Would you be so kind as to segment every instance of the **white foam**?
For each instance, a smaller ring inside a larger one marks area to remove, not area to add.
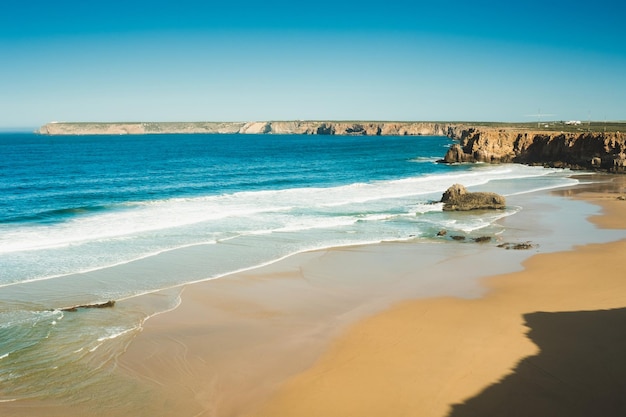
[[[177,249],[225,241],[243,236],[303,232],[308,230],[345,228],[353,225],[363,232],[358,235],[364,240],[389,239],[382,228],[365,225],[442,210],[440,204],[430,204],[423,201],[440,196],[442,191],[454,183],[462,183],[468,188],[495,180],[539,177],[562,171],[510,164],[512,165],[486,165],[459,172],[412,177],[398,180],[378,181],[325,188],[296,188],[280,190],[250,191],[222,195],[191,198],[179,198],[140,203],[129,203],[121,210],[94,214],[56,225],[19,226],[0,235],[0,256],[16,253],[16,266],[21,259],[36,260],[35,267],[25,271],[32,276],[23,276],[15,269],[10,277],[0,270],[0,287],[47,280],[121,265]],[[469,230],[480,225],[464,225]],[[558,180],[554,184],[564,184]]]
[[[437,156],[433,157],[420,157],[414,158],[409,160],[409,162],[420,163],[435,163],[440,160],[441,160],[441,157],[435,157]]]
[[[513,196],[527,194],[535,192],[553,190],[560,188],[569,187],[580,183],[578,180],[571,178],[567,179],[564,179],[563,182],[553,184],[553,185],[541,187],[537,187],[509,194],[505,194],[505,196]]]
[[[102,343],[100,343],[96,345],[88,350],[90,354],[94,352],[98,349],[104,344]]]
[[[214,244],[218,241],[213,240],[211,241],[206,241],[185,245],[180,245],[173,247],[143,254],[138,256],[113,263],[106,263],[102,265],[87,267],[86,268],[73,270],[66,273],[48,275],[6,283],[0,283],[0,288],[43,281],[64,277],[76,274],[82,274],[97,271],[102,269],[125,265],[137,261],[159,255],[160,254],[174,250],[203,245]]]
[[[514,165],[504,165],[454,173],[427,175],[398,180],[360,183],[328,188],[295,188],[291,189],[247,192],[195,198],[180,198],[132,204],[126,209],[81,217],[62,224],[21,227],[7,230],[0,238],[0,253],[57,248],[83,244],[87,242],[127,237],[156,230],[164,230],[206,222],[237,218],[247,219],[269,213],[287,213],[295,209],[318,207],[337,207],[345,205],[366,203],[372,201],[423,195],[442,191],[455,182],[463,182],[465,186],[479,185],[494,179],[528,177],[546,175],[550,172],[542,168],[536,169]]]
[[[132,328],[128,329],[115,329],[114,332],[109,335],[101,337],[97,339],[98,342],[102,342],[115,339],[124,335],[138,330],[138,328]]]
[[[413,210],[411,214],[423,214],[431,212],[439,212],[443,211],[443,209],[444,203],[438,202],[437,203],[421,204],[417,204],[413,206]]]

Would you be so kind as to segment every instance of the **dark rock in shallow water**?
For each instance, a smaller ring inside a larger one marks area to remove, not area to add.
[[[504,209],[506,205],[505,198],[499,194],[486,192],[468,192],[464,186],[459,184],[454,184],[444,192],[441,200],[444,204],[443,211],[465,211],[483,209]]]
[[[69,312],[75,312],[79,309],[100,308],[109,308],[114,306],[115,305],[115,301],[111,300],[106,302],[100,303],[89,304],[73,306],[71,307],[61,308],[60,311]]]
[[[451,236],[451,239],[459,241],[465,240],[467,238],[464,236],[456,235],[452,235],[454,236]]]
[[[509,249],[520,250],[526,250],[530,249],[534,247],[534,245],[529,242],[525,242],[523,243],[503,243],[498,245],[497,247],[502,248],[509,250]]]
[[[491,237],[489,236],[480,236],[472,239],[477,243],[486,243],[491,241]]]

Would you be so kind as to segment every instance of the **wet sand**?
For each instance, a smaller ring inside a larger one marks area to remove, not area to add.
[[[524,262],[524,271],[484,278],[481,283],[489,290],[485,296],[477,299],[441,298],[403,302],[384,312],[364,320],[349,328],[314,365],[285,384],[274,396],[252,415],[259,416],[479,416],[626,416],[626,278],[621,267],[626,249],[626,241],[585,245],[572,251],[536,255]],[[619,185],[569,190],[563,193],[592,201],[603,206],[604,214],[591,220],[602,227],[626,228],[626,201],[617,200],[616,190],[624,195],[624,178],[619,178]]]
[[[254,409],[290,377],[307,369],[348,325],[392,305],[401,299],[452,294],[461,297],[478,297],[484,289],[476,283],[481,268],[475,267],[476,273],[461,277],[448,273],[462,267],[468,258],[475,259],[476,265],[493,250],[476,244],[459,245],[454,243],[424,244],[413,242],[347,247],[299,254],[265,267],[208,282],[186,286],[182,296],[182,304],[174,311],[155,317],[147,322],[143,331],[132,343],[119,362],[122,371],[141,383],[152,396],[141,415],[178,416],[237,416]],[[414,271],[422,270],[428,265],[432,276],[416,280]]]
[[[568,241],[603,242],[611,240],[580,220],[579,206],[545,192],[509,199],[524,208],[519,214],[501,220],[507,227],[507,240],[541,243],[527,251],[497,249],[500,235],[487,244],[419,240],[339,248],[298,254],[264,267],[185,287],[179,308],[149,319],[115,364],[112,377],[124,394],[111,401],[109,393],[93,392],[93,396],[77,403],[14,402],[1,405],[3,415],[15,416],[205,416],[228,417],[253,416],[423,416],[546,415],[577,415],[571,409],[587,411],[602,398],[602,415],[610,416],[622,397],[613,395],[626,379],[626,367],[620,362],[626,343],[621,332],[626,302],[626,286],[619,265],[626,248],[626,241],[588,245],[559,253],[545,253],[568,247]],[[617,193],[626,194],[625,177],[617,177],[619,181],[564,189],[560,194],[602,205],[605,214],[592,220],[603,227],[626,229],[626,201],[617,201]],[[524,403],[546,405],[543,409],[523,408]],[[131,301],[119,301],[120,309]]]
[[[141,415],[176,416],[369,416],[393,415],[443,416],[463,408],[463,404],[514,371],[521,359],[537,355],[542,342],[527,338],[529,323],[537,322],[534,312],[589,311],[626,306],[626,285],[614,266],[626,249],[626,242],[590,245],[562,253],[538,254],[524,263],[524,272],[496,275],[521,268],[521,261],[543,250],[509,251],[491,245],[413,242],[330,249],[300,254],[268,266],[216,280],[185,287],[180,308],[150,320],[119,361],[120,374],[138,383],[142,397]],[[616,191],[625,192],[621,183],[569,189],[561,193],[601,204],[607,214],[593,219],[603,227],[626,228],[626,202],[616,200]],[[520,228],[517,238],[531,238],[546,232],[533,211],[554,210],[537,203],[509,220],[508,229]]]

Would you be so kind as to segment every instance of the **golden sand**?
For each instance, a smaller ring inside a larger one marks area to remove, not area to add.
[[[622,270],[626,240],[614,243],[589,245],[567,252],[537,255],[524,262],[524,271],[483,279],[490,292],[480,299],[439,298],[406,302],[351,326],[311,368],[291,379],[254,416],[376,417],[385,416],[481,416],[530,415],[553,416],[594,415],[612,416],[623,415],[626,410],[626,277]],[[614,193],[588,192],[578,195],[602,206],[605,214],[592,220],[602,227],[626,228],[626,201],[617,200]]]
[[[427,416],[477,417],[494,416],[582,416],[624,417],[626,413],[626,276],[622,270],[626,241],[588,245],[565,252],[534,255],[526,261],[521,272],[483,278],[479,286],[473,278],[490,272],[484,256],[501,257],[488,262],[510,264],[512,252],[496,249],[474,256],[480,245],[397,243],[325,250],[300,254],[274,264],[217,280],[186,286],[179,309],[152,318],[116,363],[116,377],[135,388],[129,395],[133,404],[118,404],[104,411],[91,406],[90,402],[79,404],[28,402],[3,403],[1,414],[18,417],[79,415],[100,416],[306,417]],[[601,227],[626,229],[626,201],[616,199],[626,194],[626,175],[612,182],[565,189],[562,194],[598,203],[604,212],[591,220]],[[436,270],[442,264],[456,272],[450,280]],[[530,237],[541,225],[523,224],[525,234]],[[533,223],[533,210],[544,210],[544,206],[528,208],[525,219]],[[425,258],[432,262],[426,274],[423,269]],[[439,297],[435,294],[453,294],[459,297]]]
[[[477,264],[465,251],[481,250],[475,245],[400,243],[326,250],[299,254],[272,265],[212,281],[186,286],[180,308],[151,319],[118,362],[122,376],[136,380],[146,405],[142,416],[292,417],[433,416],[541,415],[552,416],[597,415],[585,408],[602,398],[612,407],[615,387],[626,393],[626,387],[610,381],[626,381],[626,366],[619,363],[621,352],[626,351],[626,332],[598,333],[595,329],[608,329],[604,322],[618,323],[612,327],[626,328],[626,312],[607,310],[609,318],[595,317],[593,311],[626,307],[626,280],[618,267],[626,250],[626,240],[617,243],[587,245],[568,252],[536,255],[525,262],[523,272],[485,278],[478,286],[474,279],[459,279],[458,273],[448,282],[434,271],[440,263],[454,269],[475,268],[466,275],[487,274],[484,254],[503,254],[501,262],[510,262],[510,252],[497,249],[484,253]],[[623,194],[623,184],[618,183],[581,193],[580,187],[562,192],[600,204],[606,213],[592,220],[603,227],[626,228],[626,201],[616,200],[616,189]],[[416,276],[426,257],[434,262],[427,273]],[[611,374],[590,375],[598,369],[611,369]],[[573,318],[564,312],[589,312]],[[567,354],[567,346],[576,346],[576,354]],[[466,298],[433,296],[437,292]],[[612,416],[611,409],[604,409],[603,416]],[[419,296],[423,299],[395,303]],[[523,408],[531,403],[540,409]]]

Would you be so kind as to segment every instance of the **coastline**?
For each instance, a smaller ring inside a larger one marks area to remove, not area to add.
[[[298,254],[270,265],[217,280],[187,286],[178,309],[150,320],[118,362],[124,373],[151,387],[155,409],[145,415],[197,415],[202,413],[219,416],[262,415],[348,415],[353,414],[380,415],[382,407],[388,407],[394,395],[377,385],[364,391],[358,388],[349,393],[334,396],[350,386],[359,387],[340,376],[345,363],[354,363],[357,381],[386,381],[389,387],[406,384],[396,373],[390,381],[380,376],[367,376],[373,368],[384,373],[392,370],[386,360],[375,365],[386,340],[398,345],[405,341],[412,350],[417,342],[400,329],[392,335],[388,330],[407,322],[406,315],[416,316],[412,310],[404,312],[404,305],[420,304],[419,309],[432,309],[431,304],[447,310],[449,303],[482,305],[486,288],[493,292],[492,278],[479,281],[480,277],[498,274],[522,268],[515,266],[538,251],[511,251],[471,244],[427,244],[402,242],[331,249]],[[364,357],[362,327],[380,320],[384,323],[366,333],[383,338],[373,342],[375,354],[363,363],[349,358]],[[384,356],[397,357],[396,371],[406,376],[406,353],[390,354]],[[380,403],[351,410],[364,395]],[[494,362],[491,373],[485,373],[484,384],[501,371],[501,364]],[[521,342],[522,351],[516,350],[518,356],[532,354],[533,344]],[[519,322],[506,336],[523,335],[525,327]],[[556,193],[571,195],[586,187],[579,186]],[[529,225],[530,233],[542,233],[540,225]],[[428,331],[439,333],[435,327],[414,332],[423,336]],[[430,261],[429,277],[423,276],[424,264]],[[328,387],[328,392],[318,392],[317,382]],[[539,254],[549,259],[562,253]],[[446,385],[447,373],[441,372],[442,384]],[[347,408],[338,407],[337,403],[342,397]],[[594,203],[610,203],[595,196]],[[416,287],[416,272],[423,283]],[[336,386],[330,382],[333,375],[337,375]],[[437,387],[428,376],[427,385]],[[455,270],[467,271],[461,278]],[[423,317],[434,326],[433,317]],[[495,253],[499,261],[489,263]],[[613,209],[621,211],[618,201]],[[579,253],[578,249],[563,254]],[[414,412],[412,404],[406,412]],[[457,363],[454,368],[465,369]]]
[[[52,122],[41,127],[37,133],[50,136],[198,134],[308,135],[371,136],[446,136],[459,142],[449,148],[441,162],[450,163],[476,162],[495,163],[518,163],[579,170],[621,173],[626,173],[626,155],[623,151],[626,142],[625,123],[615,122],[609,125],[589,122],[584,128],[570,125],[564,122],[550,122],[540,126],[533,123],[455,122],[331,121],[298,121],[208,122],[153,122],[109,123],[87,122],[82,123]]]
[[[469,299],[445,297],[403,302],[382,313],[366,319],[349,328],[314,365],[288,382],[261,409],[249,415],[347,416],[413,415],[428,416],[525,415],[582,416],[597,413],[607,416],[623,415],[626,404],[621,381],[626,374],[626,364],[620,353],[626,347],[625,310],[626,281],[615,269],[615,262],[626,250],[626,239],[615,242],[585,245],[570,251],[534,255],[524,262],[523,271],[483,278],[481,282],[490,290],[483,298]],[[589,219],[600,227],[626,229],[626,202],[616,200],[616,195],[604,187],[565,189],[564,194],[602,205],[603,214]]]
[[[180,306],[171,311],[152,317],[113,365],[113,380],[125,394],[114,398],[99,391],[88,401],[79,403],[49,404],[28,401],[2,404],[2,410],[13,416],[33,416],[45,409],[47,415],[168,416],[189,416],[308,415],[299,408],[312,399],[319,415],[350,415],[350,393],[342,394],[347,408],[338,407],[328,393],[310,391],[315,381],[306,380],[312,375],[319,375],[319,366],[333,356],[346,363],[360,364],[358,379],[368,380],[373,370],[389,387],[379,392],[364,391],[373,403],[370,415],[381,415],[383,407],[401,416],[390,403],[405,404],[388,391],[400,385],[410,390],[418,374],[407,372],[406,363],[415,362],[403,353],[392,354],[394,347],[408,344],[413,351],[422,341],[409,338],[411,332],[387,331],[415,321],[412,310],[386,320],[387,315],[415,303],[428,306],[455,302],[480,306],[487,291],[494,292],[489,279],[480,278],[521,270],[523,261],[536,254],[550,258],[557,250],[570,252],[570,243],[616,240],[598,231],[587,222],[579,228],[572,228],[567,223],[598,206],[578,202],[579,196],[604,205],[608,215],[595,218],[605,222],[619,220],[626,203],[615,200],[615,188],[624,194],[623,177],[601,176],[622,181],[619,185],[604,182],[515,196],[512,201],[523,204],[524,211],[503,220],[512,239],[537,243],[530,251],[504,250],[491,245],[445,241],[411,241],[344,247],[300,253],[262,267],[240,272],[220,279],[185,285]],[[368,357],[362,342],[368,340],[357,333],[356,345],[347,350],[348,358],[334,355],[338,348],[358,329],[377,319],[385,324],[366,333],[378,350],[364,364],[353,358]],[[324,371],[323,385],[332,383],[333,375],[343,384],[340,373],[346,366],[340,365]],[[127,309],[137,303],[153,303],[158,294],[119,303],[119,309]],[[398,359],[395,369],[381,356],[381,348]],[[522,322],[505,336],[518,336],[526,331]],[[118,274],[146,272],[129,266],[119,269]],[[437,326],[430,329],[418,329],[416,333],[423,339],[429,330],[441,334]],[[495,364],[491,376],[504,371]],[[460,381],[461,387],[473,387],[472,382]],[[356,399],[363,397],[363,391],[356,388]],[[429,352],[420,354],[431,363]],[[626,228],[619,223],[604,225]],[[407,414],[414,415],[411,403]],[[426,321],[436,323],[431,314]],[[431,343],[435,352],[441,346]],[[384,347],[390,339],[394,346]],[[442,371],[442,380],[450,376]],[[464,370],[462,362],[455,369]],[[532,348],[533,343],[519,344]],[[359,408],[355,413],[368,414]],[[177,259],[183,265],[189,260]]]

